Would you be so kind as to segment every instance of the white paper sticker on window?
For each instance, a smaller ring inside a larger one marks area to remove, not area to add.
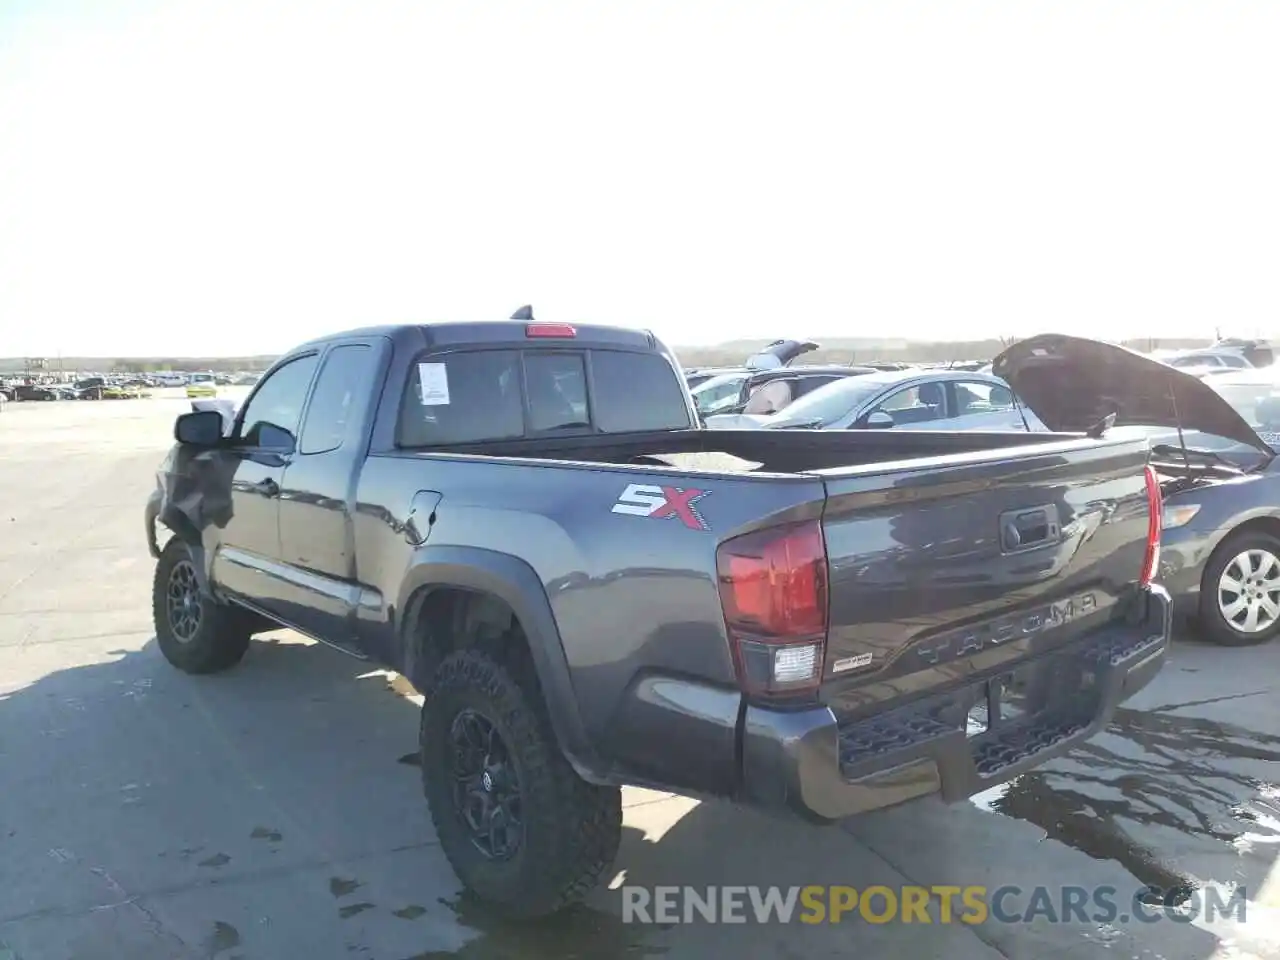
[[[447,374],[447,365],[443,363],[418,363],[421,401],[424,406],[449,405],[450,401],[449,388]]]

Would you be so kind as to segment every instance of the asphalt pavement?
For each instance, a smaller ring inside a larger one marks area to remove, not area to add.
[[[823,829],[749,811],[639,790],[627,790],[624,840],[611,885],[564,917],[534,925],[504,926],[463,895],[435,840],[415,765],[417,699],[401,680],[285,631],[263,636],[236,670],[201,679],[180,674],[163,662],[151,634],[149,559],[141,509],[185,401],[173,394],[145,400],[11,404],[0,419],[0,960],[293,960],[424,960],[704,958],[1091,958],[1218,960],[1280,956],[1280,643],[1257,649],[1220,649],[1180,635],[1164,672],[1089,745],[991,794],[950,807],[928,800]],[[978,923],[873,922],[854,913],[839,923],[788,923],[624,922],[622,885],[646,888],[809,885],[1015,887],[1001,915]],[[1036,887],[1060,902],[1061,888],[1112,889],[1123,908],[1144,885],[1193,891],[1183,907],[1150,923],[1029,909]],[[1222,902],[1245,902],[1244,920],[1186,915],[1212,893]]]

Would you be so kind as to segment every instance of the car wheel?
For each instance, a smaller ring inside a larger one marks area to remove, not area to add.
[[[438,668],[427,691],[421,716],[420,743],[423,786],[441,847],[464,887],[510,918],[525,919],[551,914],[581,899],[595,886],[616,855],[621,835],[621,796],[618,788],[590,785],[579,777],[559,749],[526,654],[518,663],[500,662],[475,649],[450,655]]]
[[[175,536],[169,540],[157,561],[153,583],[153,616],[157,642],[163,655],[174,666],[189,674],[205,674],[223,671],[237,664],[247,652],[252,633],[248,617],[238,610],[219,603],[200,590],[193,559],[186,543]]]
[[[1217,549],[1206,566],[1201,586],[1200,618],[1208,638],[1221,645],[1240,646],[1263,644],[1280,634],[1280,538],[1261,532],[1245,532],[1232,536]]]

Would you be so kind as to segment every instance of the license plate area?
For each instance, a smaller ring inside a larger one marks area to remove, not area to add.
[[[1081,663],[1066,657],[1053,657],[1045,660],[1029,663],[983,682],[974,689],[970,706],[965,717],[966,735],[971,738],[1032,724],[1043,717],[1068,713],[1090,713],[1097,702],[1098,674]]]

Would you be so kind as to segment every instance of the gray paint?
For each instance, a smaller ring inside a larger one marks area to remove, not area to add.
[[[423,682],[431,660],[405,618],[422,591],[448,585],[499,597],[524,628],[561,749],[583,777],[599,783],[632,783],[784,806],[821,819],[898,801],[925,783],[955,797],[985,784],[974,768],[980,744],[953,737],[910,745],[914,775],[903,779],[891,754],[885,768],[851,782],[845,757],[868,718],[895,715],[943,689],[949,718],[982,682],[1019,664],[1068,657],[1083,663],[1108,644],[1118,644],[1101,675],[1108,695],[1087,718],[1092,731],[1131,690],[1126,681],[1138,664],[1159,663],[1167,636],[1166,598],[1136,585],[1146,528],[1145,439],[1090,440],[1068,435],[917,433],[893,436],[684,430],[658,436],[582,436],[425,452],[395,448],[395,419],[411,366],[425,351],[451,351],[477,342],[530,349],[605,346],[665,356],[692,423],[693,408],[673,357],[650,334],[583,326],[574,342],[524,342],[522,323],[363,330],[306,345],[280,361],[330,348],[357,341],[378,350],[378,376],[341,449],[313,456],[248,449],[233,438],[210,450],[178,446],[146,513],[198,545],[214,594]],[[821,519],[829,553],[830,627],[826,676],[816,696],[784,706],[749,701],[739,691],[718,592],[715,559],[718,545],[739,534],[803,519]],[[978,651],[937,654],[939,634],[1041,609],[1088,586],[1102,599],[1090,616]],[[706,527],[613,512],[631,483],[699,488]],[[1062,532],[1038,550],[1004,557],[997,541],[1002,513],[1055,504]],[[765,463],[767,472],[688,469],[625,462],[636,455],[717,449]],[[1015,768],[1024,769],[1079,740],[1076,733],[1026,755]],[[835,659],[870,654],[869,667],[835,676]],[[558,444],[579,459],[543,459]]]

